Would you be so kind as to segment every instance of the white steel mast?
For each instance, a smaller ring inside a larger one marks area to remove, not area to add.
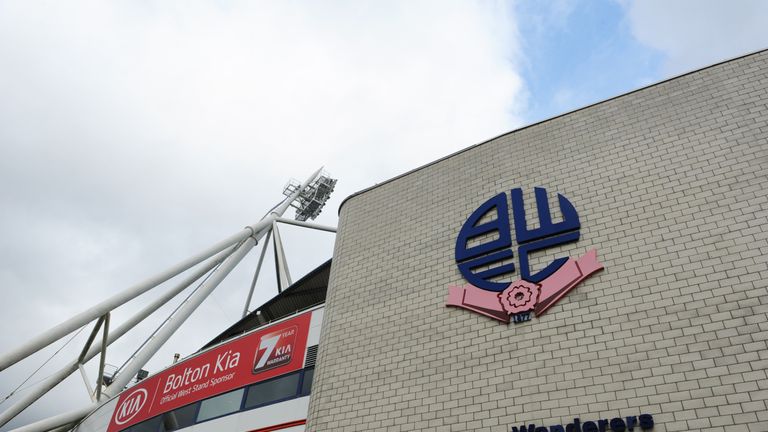
[[[93,402],[73,411],[38,421],[14,430],[19,431],[39,432],[53,430],[67,430],[106,401],[120,393],[139,371],[261,239],[274,233],[275,248],[281,255],[276,270],[281,285],[290,279],[284,257],[282,244],[275,228],[278,222],[326,231],[335,232],[335,228],[307,223],[306,219],[313,219],[318,215],[334,188],[336,180],[323,173],[321,167],[302,183],[291,181],[284,190],[286,198],[274,207],[259,221],[166,270],[103,301],[52,328],[13,350],[0,355],[0,372],[92,321],[97,321],[89,339],[80,356],[44,380],[0,415],[0,426],[4,425],[76,370],[82,370],[82,365],[100,353],[102,369],[107,346],[122,336],[137,324],[206,274],[211,273],[130,359],[102,392],[102,376],[97,377],[97,392]],[[109,313],[118,307],[206,260],[205,264],[190,274],[170,290],[146,306],[116,329],[108,331]],[[248,309],[263,257],[262,253],[244,309],[244,316]],[[283,214],[290,206],[297,208],[296,221],[283,218]],[[105,335],[94,343],[95,336],[103,322]]]

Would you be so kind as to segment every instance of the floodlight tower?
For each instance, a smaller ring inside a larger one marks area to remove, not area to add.
[[[295,219],[299,221],[313,220],[319,215],[334,189],[337,181],[336,179],[331,178],[329,174],[323,171],[308,187],[303,189],[299,194],[296,200],[290,205],[296,209]],[[283,193],[285,196],[289,196],[299,190],[301,185],[298,180],[292,179],[285,187]]]
[[[281,217],[276,219],[267,233],[267,239],[264,244],[244,307],[242,317],[246,316],[259,275],[270,237],[273,239],[274,251],[274,256],[278,293],[290,286],[292,282],[277,222],[336,233],[335,228],[306,222],[307,218],[313,220],[319,215],[334,189],[337,182],[336,179],[331,178],[329,174],[321,169],[314,181],[304,187],[296,179],[291,179],[284,188],[283,193],[286,197],[297,196],[291,203],[291,207],[296,208],[295,220],[286,219]]]

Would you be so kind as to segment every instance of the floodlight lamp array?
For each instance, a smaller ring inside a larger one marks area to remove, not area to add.
[[[312,183],[307,186],[291,204],[296,210],[295,219],[299,221],[313,220],[319,215],[334,189],[338,179],[332,179],[327,172],[323,171]],[[291,195],[300,187],[300,183],[296,179],[291,179],[283,190],[283,194],[287,196]]]

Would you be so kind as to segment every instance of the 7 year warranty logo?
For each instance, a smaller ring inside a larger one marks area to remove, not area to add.
[[[294,355],[297,331],[297,326],[292,326],[287,328],[263,335],[259,341],[259,345],[254,362],[252,373],[255,374],[290,363]]]
[[[510,283],[501,281],[516,272],[507,193],[501,193],[491,198],[474,211],[461,228],[456,242],[455,257],[459,271],[470,284],[450,287],[446,305],[466,309],[508,323],[511,319],[515,323],[530,320],[532,311],[536,316],[541,315],[583,280],[603,268],[594,248],[579,258],[558,258],[536,273],[531,273],[529,262],[529,253],[577,241],[580,236],[580,225],[578,213],[568,199],[558,193],[558,201],[562,215],[562,221],[553,223],[545,188],[535,187],[535,196],[539,223],[537,228],[528,229],[522,192],[520,188],[513,189],[510,194],[520,278]]]

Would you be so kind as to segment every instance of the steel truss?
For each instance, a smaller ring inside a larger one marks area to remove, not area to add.
[[[336,183],[320,168],[301,184],[292,181],[283,193],[288,196],[257,222],[164,271],[122,291],[50,329],[13,350],[0,355],[0,372],[93,321],[94,327],[80,355],[37,385],[0,415],[0,426],[4,425],[78,369],[82,372],[92,402],[76,410],[41,420],[13,430],[19,432],[67,431],[71,429],[84,417],[121,392],[141,369],[262,238],[266,238],[243,310],[243,317],[247,314],[269,239],[273,238],[276,260],[276,269],[279,291],[292,283],[276,223],[283,223],[335,233],[335,228],[305,222],[307,218],[315,219]],[[146,318],[205,275],[209,275],[127,362],[107,384],[103,378],[107,346],[114,342]],[[116,329],[109,329],[111,311],[196,266],[198,267],[172,288],[144,307]],[[84,371],[83,365],[99,354],[99,371],[94,391]],[[281,216],[290,207],[296,207],[296,221]],[[101,340],[96,339],[101,328],[102,334]]]

